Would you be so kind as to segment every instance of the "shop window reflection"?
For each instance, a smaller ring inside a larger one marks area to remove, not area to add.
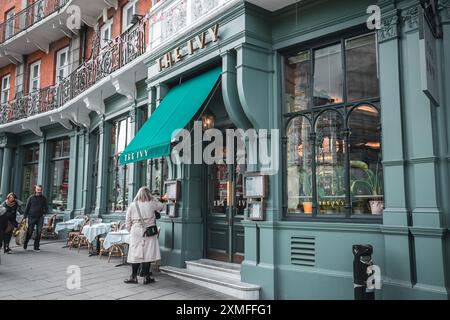
[[[337,111],[325,111],[318,119],[316,125],[316,173],[318,205],[320,214],[336,214],[345,213],[345,159],[343,129],[344,129],[342,116]]]

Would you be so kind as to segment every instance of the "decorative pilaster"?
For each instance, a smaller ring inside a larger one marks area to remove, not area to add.
[[[136,162],[138,163],[133,163],[127,164],[128,184],[128,203],[131,203],[137,191],[138,174],[140,162]],[[139,128],[138,119],[138,110],[136,106],[133,106],[130,111],[129,115],[131,131],[131,135],[128,140],[131,141],[136,135]]]
[[[101,123],[99,126],[99,155],[98,170],[97,193],[95,216],[101,216],[107,212],[107,199],[108,165],[108,159],[110,139],[110,124],[103,118]]]
[[[16,147],[14,137],[6,135],[0,136],[0,146],[3,150],[2,170],[2,174],[0,178],[0,198],[4,199],[8,193],[12,191],[12,180],[13,160],[15,149],[14,151],[15,145]]]

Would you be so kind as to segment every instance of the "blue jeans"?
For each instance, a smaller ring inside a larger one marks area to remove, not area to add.
[[[36,236],[34,242],[34,250],[38,250],[40,246],[40,242],[42,230],[44,222],[44,217],[28,217],[28,228],[26,238],[24,245],[28,245],[28,243],[32,236],[35,228],[36,226]]]

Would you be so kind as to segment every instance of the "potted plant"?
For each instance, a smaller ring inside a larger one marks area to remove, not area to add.
[[[302,188],[303,190],[302,194],[306,197],[304,201],[302,201],[303,213],[309,215],[313,214],[313,203],[311,199],[312,191],[311,181],[312,177],[311,172],[308,170],[301,169],[299,174]]]
[[[355,194],[359,187],[367,190],[370,194],[372,196],[372,200],[368,201],[373,215],[380,215],[383,213],[384,205],[384,201],[382,200],[383,194],[382,190],[383,186],[383,182],[382,175],[379,169],[379,163],[377,163],[376,168],[374,172],[366,166],[364,167],[360,167],[364,173],[365,177],[364,178],[353,181],[351,185],[351,190],[352,194]]]

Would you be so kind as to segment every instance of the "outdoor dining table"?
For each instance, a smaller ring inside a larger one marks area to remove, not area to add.
[[[111,228],[114,223],[95,223],[97,224],[89,225],[89,224],[84,226],[82,232],[82,233],[90,243],[93,243],[95,239],[96,241],[97,239],[97,252],[91,253],[90,256],[97,255],[98,255],[100,250],[99,245],[98,239],[101,235],[106,234],[111,231]]]
[[[81,227],[85,220],[80,218],[81,219],[72,219],[64,222],[60,222],[56,224],[55,231],[57,234],[61,231],[66,230],[80,230]]]
[[[103,244],[104,249],[107,250],[113,245],[116,244],[129,244],[130,240],[130,233],[126,230],[121,230],[119,231],[109,232],[106,237]],[[127,265],[126,258],[126,256],[124,256],[123,261],[123,263],[116,266],[117,267],[125,265]]]

